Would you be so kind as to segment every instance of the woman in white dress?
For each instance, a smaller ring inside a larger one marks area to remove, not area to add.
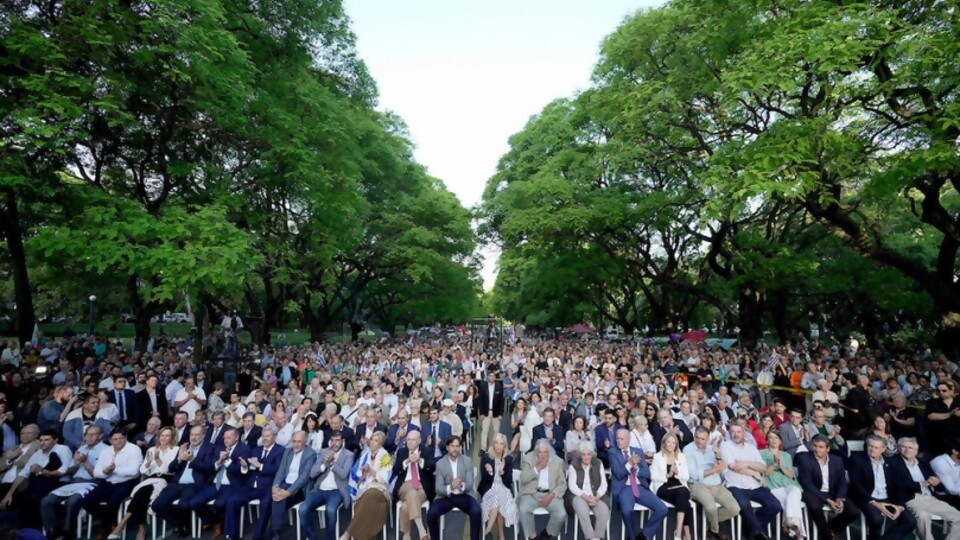
[[[513,472],[512,457],[507,454],[507,437],[501,433],[497,433],[488,452],[481,455],[480,464],[480,481],[478,487],[485,526],[485,536],[493,531],[494,526],[498,527],[500,538],[505,538],[504,527],[514,527],[517,521],[518,509],[515,500],[515,495],[512,491],[512,476]]]
[[[157,445],[146,450],[145,458],[142,463],[140,470],[142,481],[134,487],[124,516],[108,536],[108,540],[117,540],[122,538],[123,532],[129,523],[137,526],[136,540],[143,540],[145,536],[146,517],[150,506],[167,484],[172,475],[169,469],[178,454],[178,447],[174,444],[175,432],[173,428],[165,427],[157,434]]]

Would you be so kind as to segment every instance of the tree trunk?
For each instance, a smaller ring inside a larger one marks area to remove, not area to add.
[[[945,298],[941,298],[935,304],[935,309],[941,321],[941,326],[936,335],[937,343],[948,359],[954,362],[960,361],[960,287],[954,287],[956,293]]]
[[[770,293],[770,313],[773,325],[778,337],[780,343],[785,343],[791,336],[791,330],[789,322],[788,310],[789,304],[789,294],[785,291],[777,290]]]
[[[355,342],[359,340],[359,334],[363,329],[363,324],[352,320],[349,324],[351,333],[351,341]]]
[[[153,315],[146,309],[137,309],[134,314],[135,318],[134,322],[135,334],[134,350],[142,352],[147,350],[147,345],[151,336],[150,320]]]
[[[312,342],[322,341],[323,327],[321,322],[310,306],[310,299],[309,295],[300,305],[304,322],[309,330]]]
[[[740,291],[739,296],[738,308],[740,332],[740,339],[742,344],[749,347],[753,347],[763,339],[763,330],[762,326],[764,306],[763,297],[761,293],[748,286]]]
[[[22,345],[32,340],[33,331],[36,321],[31,288],[20,222],[20,216],[16,194],[12,188],[6,188],[4,209],[0,214],[0,226],[7,243],[13,277],[16,308],[16,330],[19,341]]]

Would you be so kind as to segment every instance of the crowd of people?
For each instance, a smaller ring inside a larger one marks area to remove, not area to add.
[[[660,531],[679,540],[690,540],[702,513],[708,539],[727,540],[732,533],[763,540],[778,526],[796,540],[839,538],[862,517],[868,539],[932,538],[936,520],[946,522],[949,540],[960,540],[960,407],[956,363],[923,347],[913,350],[880,343],[861,346],[857,339],[728,349],[699,342],[527,339],[491,349],[485,341],[458,338],[253,348],[241,351],[238,365],[218,358],[195,364],[188,341],[164,338],[149,352],[125,350],[122,343],[73,335],[24,345],[2,344],[0,358],[0,525],[38,529],[49,539],[74,539],[88,523],[98,536],[119,540],[130,527],[143,540],[151,520],[164,521],[178,536],[242,538],[246,513],[254,512],[253,540],[278,539],[298,519],[307,540],[373,539],[386,529],[393,511],[402,539],[442,540],[446,515],[457,509],[466,517],[471,540],[491,535],[505,539],[505,529],[518,527],[523,538],[558,538],[572,517],[586,539],[607,539],[615,510],[629,539],[653,539]],[[545,529],[538,528],[536,515],[547,515]],[[667,533],[665,520],[672,513],[674,528]]]

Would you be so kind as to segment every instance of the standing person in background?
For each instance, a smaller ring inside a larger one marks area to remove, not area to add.
[[[236,357],[237,353],[237,345],[238,333],[243,327],[243,323],[236,310],[233,310],[232,314],[226,315],[221,324],[221,334],[224,340],[225,346],[225,355],[232,357]]]
[[[497,372],[492,368],[487,371],[486,381],[477,382],[477,396],[475,400],[475,406],[479,413],[481,425],[481,435],[479,443],[480,452],[486,451],[495,434],[499,432],[499,428],[503,414],[504,400],[504,391],[503,384],[496,381]]]

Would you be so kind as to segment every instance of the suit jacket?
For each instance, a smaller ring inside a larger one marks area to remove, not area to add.
[[[858,506],[865,507],[872,498],[875,485],[871,460],[866,453],[856,453],[850,457],[848,469],[850,476],[850,496]],[[897,480],[897,475],[894,470],[893,459],[900,459],[897,457],[892,458],[883,458],[883,468],[887,490],[888,499],[895,504],[903,505],[906,501],[896,499],[897,495],[901,495],[894,485]]]
[[[604,423],[599,424],[595,429],[595,439],[597,446],[597,457],[606,463],[607,457],[607,448],[604,441],[610,440],[610,444],[609,449],[613,450],[617,448],[616,443],[616,432],[620,429],[626,429],[622,426],[617,421],[611,429]]]
[[[123,403],[126,410],[124,417],[124,411],[120,411],[117,401],[116,391],[112,389],[108,392],[108,402],[112,403],[118,407],[119,418],[126,418],[126,423],[139,423],[141,416],[139,409],[139,400],[135,391],[126,387],[123,391]],[[149,421],[149,414],[147,418]]]
[[[495,461],[485,452],[480,455],[480,480],[478,492],[482,498],[492,486],[494,481],[494,476],[486,471],[486,466],[490,465],[491,469],[496,473]],[[504,460],[504,469],[501,481],[506,488],[513,494],[513,457],[508,455]]]
[[[565,434],[563,428],[558,424],[554,422],[553,429],[553,439],[551,445],[558,456],[563,457],[564,455],[564,450]],[[537,440],[546,439],[546,429],[545,425],[541,423],[533,428],[532,432],[530,453],[535,452]]]
[[[486,416],[492,412],[494,417],[502,417],[504,406],[504,388],[502,383],[496,382],[491,386],[485,381],[481,381],[477,383],[477,396],[474,402],[476,410],[478,411],[480,416]],[[489,399],[492,392],[493,396],[493,408],[490,410]]]
[[[238,428],[238,436],[241,442],[252,449],[259,447],[258,442],[262,435],[262,428],[259,426],[253,426],[249,432],[244,432],[242,428]],[[222,437],[218,437],[222,441]]]
[[[345,425],[340,430],[343,440],[343,447],[351,452],[356,453],[358,449],[358,440],[355,436],[353,429]],[[328,428],[323,431],[324,435],[324,440],[322,444],[322,448],[328,448],[333,430]]]
[[[0,458],[0,472],[3,472],[7,470],[12,466],[16,466],[19,473],[23,468],[33,455],[35,453],[39,450],[40,446],[39,440],[35,440],[30,443],[25,451],[15,460],[11,463],[7,462],[6,458]],[[71,448],[71,450],[75,450],[77,448]]]
[[[213,424],[208,422],[205,426],[204,438],[207,442],[211,442],[217,445],[223,445],[223,440],[224,432],[228,429],[231,427],[225,424],[221,426],[220,431],[217,435],[216,439],[212,441],[209,439],[212,435],[214,428]],[[241,439],[240,443],[245,445],[252,449],[254,448]]]
[[[424,457],[433,467],[439,459],[446,455],[446,442],[452,435],[452,429],[449,424],[441,420],[438,427],[439,435],[433,432],[433,424],[428,423],[421,428],[421,453]],[[428,440],[439,436],[439,442],[440,456],[436,458],[433,445],[428,448]]]
[[[611,475],[611,493],[615,499],[619,497],[619,494],[623,489],[630,490],[629,479],[630,472],[627,467],[627,462],[623,454],[623,451],[618,448],[612,448],[608,453],[608,458]],[[645,459],[640,459],[637,473],[638,481],[638,485],[648,490],[650,485],[651,473]]]
[[[198,486],[203,486],[212,478],[213,464],[219,456],[218,452],[223,447],[216,447],[204,441],[200,446],[192,462],[179,461],[179,456],[174,462],[171,467],[174,472],[174,476],[170,483],[175,484],[179,483],[180,479],[187,467],[187,463],[191,464],[190,466],[193,472],[194,483]]]
[[[829,490],[825,495],[821,490],[823,479],[820,465],[814,454],[810,452],[803,452],[796,455],[795,463],[798,471],[798,481],[803,489],[818,498],[826,506],[828,498],[834,500],[846,498],[848,489],[843,459],[832,453],[828,454],[828,477],[827,481]]]
[[[567,488],[567,482],[564,462],[559,456],[551,455],[549,459],[547,469],[549,490],[553,493],[556,499],[562,501]],[[532,495],[537,492],[538,480],[538,474],[535,467],[537,459],[537,453],[527,453],[522,460],[522,466],[520,478],[520,491],[519,495],[527,494]]]
[[[234,448],[229,458],[230,463],[226,468],[226,475],[229,480],[230,486],[237,489],[244,489],[246,485],[245,472],[242,467],[241,458],[245,459],[249,458],[250,452],[250,448],[244,444],[238,442]],[[213,457],[213,464],[214,472],[211,477],[211,481],[215,482],[220,470],[216,466],[216,462],[219,458],[220,452],[227,450],[222,444],[215,447],[218,449]]]
[[[397,441],[397,433],[399,430],[399,424],[392,424],[389,428],[387,434],[387,438],[384,444],[385,449],[392,454],[405,444],[404,440],[405,436],[398,439]],[[419,427],[409,422],[406,428],[406,433],[408,434],[412,431],[420,431]]]
[[[305,446],[303,450],[299,465],[298,474],[294,483],[285,488],[291,495],[295,495],[305,488],[310,478],[310,472],[314,464],[316,457],[316,452],[308,446]],[[285,484],[294,455],[294,451],[292,447],[285,450],[280,466],[274,479],[274,486],[280,486]]]
[[[791,422],[787,422],[778,428],[783,442],[783,449],[787,451],[791,456],[795,458],[801,445],[805,446],[809,451],[809,445],[802,439],[802,425],[801,428],[801,436],[798,437]]]
[[[678,448],[684,448],[693,441],[693,435],[684,421],[674,421],[674,426],[678,427],[680,432],[680,439]],[[654,441],[657,451],[660,451],[662,440],[667,431],[659,422],[655,422],[650,425],[649,430]]]
[[[436,462],[435,473],[435,499],[449,496],[447,490],[454,478],[452,467],[449,457],[446,455]],[[474,471],[471,459],[467,456],[461,454],[457,460],[458,474],[463,483],[462,488],[462,492],[475,498],[477,497],[474,481]]]
[[[368,429],[367,424],[365,423],[356,428],[354,436],[356,448],[354,449],[355,457],[358,457],[361,450],[360,445],[361,439],[365,437],[369,439],[375,432],[383,432],[385,435],[388,431],[387,426],[381,423],[377,423],[372,431]]]
[[[722,423],[721,412],[719,406],[713,403],[711,403],[706,406],[711,412],[717,424]],[[726,412],[728,419],[736,418],[736,415],[732,408],[728,406],[723,409],[724,412]]]
[[[560,425],[563,428],[564,432],[568,431],[572,429],[573,417],[572,413],[565,409],[561,409],[560,413],[557,416],[556,423]]]
[[[251,450],[247,459],[254,458],[260,460],[261,468],[256,468],[250,467],[246,476],[246,480],[247,486],[252,490],[255,484],[258,489],[265,487],[272,487],[275,478],[279,469],[281,461],[285,453],[285,448],[280,445],[275,443],[270,449],[266,456],[263,456],[264,446],[257,446]]]
[[[893,488],[897,493],[890,498],[907,502],[911,500],[918,494],[922,494],[922,488],[920,484],[913,479],[908,468],[905,460],[899,454],[890,458],[884,458],[892,463],[892,469],[895,476]],[[928,460],[917,458],[918,464],[924,479],[936,476]],[[942,483],[936,488],[930,488],[932,494],[944,494]],[[888,491],[892,487],[888,485]]]
[[[399,501],[399,491],[406,478],[407,468],[404,467],[403,462],[409,458],[409,451],[405,445],[398,449],[394,462],[392,473],[392,478],[394,479],[393,498],[394,501]],[[436,497],[435,484],[435,472],[434,465],[421,451],[421,457],[423,461],[423,465],[419,470],[421,483],[428,500],[432,500]]]
[[[137,427],[138,431],[145,431],[147,422],[151,417],[153,409],[149,396],[146,389],[136,393],[138,418]],[[157,407],[162,426],[172,425],[172,417],[170,413],[170,409],[163,389],[157,387],[156,394]]]
[[[323,448],[316,454],[316,458],[309,474],[311,480],[308,484],[307,490],[310,491],[319,489],[324,480],[332,473],[338,490],[342,494],[344,506],[348,508],[353,501],[349,495],[349,476],[354,460],[353,453],[343,448],[330,468],[326,468],[325,463],[327,456],[332,450],[329,448]]]

